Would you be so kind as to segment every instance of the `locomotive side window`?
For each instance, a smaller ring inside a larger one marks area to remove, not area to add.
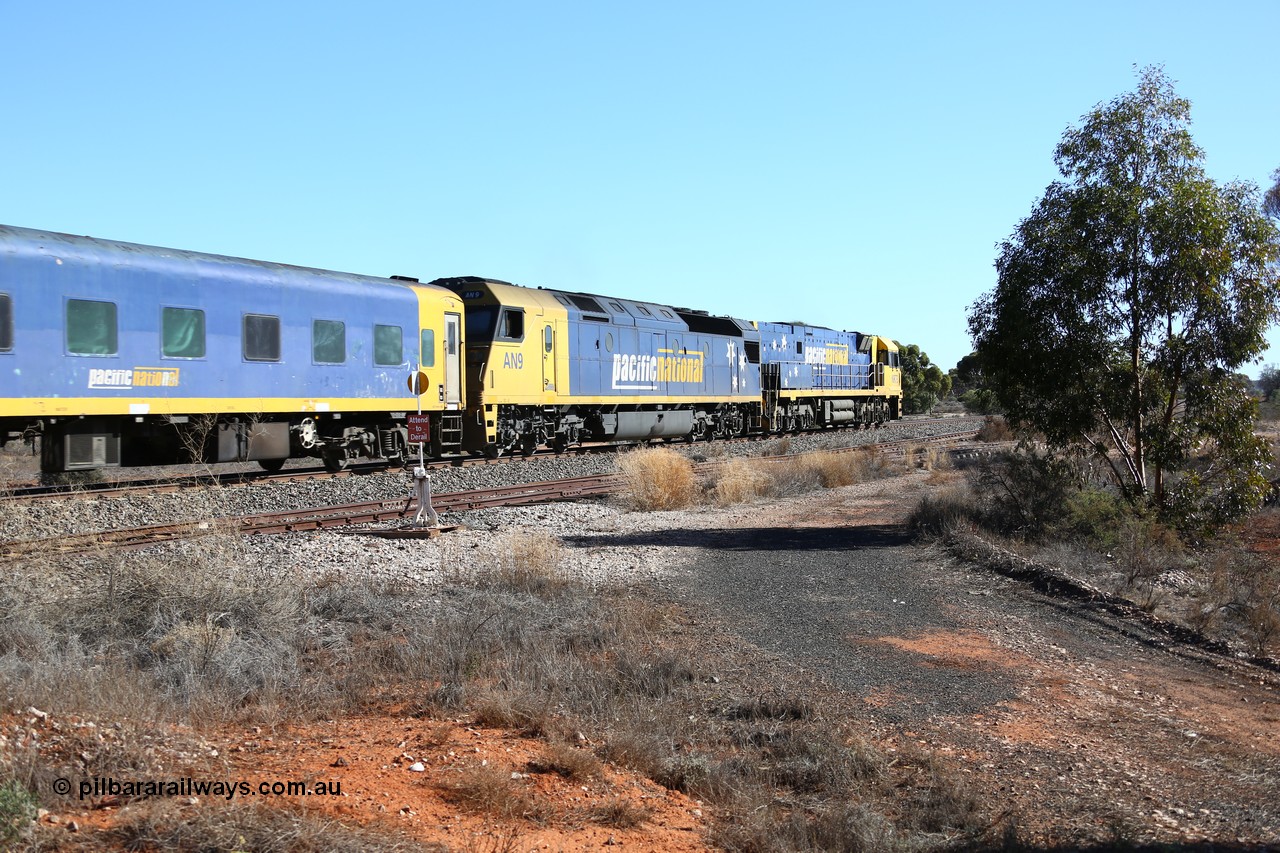
[[[312,336],[313,362],[327,364],[341,364],[346,362],[345,329],[345,323],[340,321],[322,320],[313,320]]]
[[[424,329],[421,333],[421,367],[433,367],[435,362],[435,334],[433,329]]]
[[[502,340],[519,341],[524,339],[523,321],[524,317],[523,309],[503,308],[498,331],[498,339]]]
[[[249,361],[280,362],[280,321],[278,317],[269,315],[245,314],[243,318],[242,336],[244,358]]]
[[[67,351],[72,354],[89,355],[114,355],[118,353],[117,318],[117,305],[111,302],[69,299],[66,305],[66,339]]]
[[[374,329],[374,365],[397,366],[404,364],[403,335],[402,327],[398,326],[375,324]],[[427,357],[424,352],[423,359]]]
[[[162,356],[169,358],[203,358],[206,354],[205,311],[196,309],[165,307],[162,310],[162,325],[161,342]]]
[[[8,352],[13,350],[13,319],[12,300],[9,294],[0,293],[0,352]]]

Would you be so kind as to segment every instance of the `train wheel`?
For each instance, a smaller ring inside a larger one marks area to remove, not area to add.
[[[258,464],[267,472],[274,473],[281,470],[288,458],[281,458],[279,459],[262,459],[258,460]]]

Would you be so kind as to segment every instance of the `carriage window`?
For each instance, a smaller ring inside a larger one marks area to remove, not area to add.
[[[336,364],[345,363],[346,357],[345,334],[345,325],[342,321],[320,320],[314,320],[312,334],[313,361],[317,363]]]
[[[68,352],[74,354],[99,355],[113,355],[118,353],[117,320],[117,308],[116,303],[73,299],[68,299],[66,307],[66,343]]]
[[[796,345],[796,354],[803,354],[803,343],[797,340]]]
[[[551,353],[553,348],[553,327],[549,325],[545,327],[544,334],[544,348],[546,353]]]
[[[245,314],[243,318],[242,331],[243,356],[246,360],[253,361],[278,362],[281,354],[280,321],[278,317],[269,315]]]
[[[433,329],[424,329],[421,333],[421,346],[420,367],[433,367],[435,362],[435,334]]]
[[[403,335],[402,327],[398,326],[375,324],[374,329],[374,365],[395,366],[404,364]],[[422,355],[424,361],[430,357],[425,349]]]
[[[162,310],[162,329],[161,340],[162,356],[170,358],[203,358],[206,354],[205,311],[196,309],[165,307]]]
[[[504,308],[502,312],[498,332],[498,339],[520,341],[524,338],[523,323],[523,309]]]
[[[12,299],[8,294],[0,294],[0,352],[7,352],[13,350],[13,322]]]

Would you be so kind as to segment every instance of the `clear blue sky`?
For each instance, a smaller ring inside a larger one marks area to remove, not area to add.
[[[946,370],[969,351],[965,308],[993,285],[996,248],[1056,176],[1051,154],[1063,131],[1094,105],[1135,87],[1134,65],[1161,64],[1193,107],[1193,130],[1214,179],[1265,182],[1280,163],[1280,2],[863,3],[647,2],[334,3],[328,2],[0,2],[0,72],[5,83],[0,141],[0,223],[377,275],[482,275],[522,283],[647,299],[762,320],[796,320],[883,334],[920,345]],[[1267,361],[1280,361],[1280,335],[1273,331]]]

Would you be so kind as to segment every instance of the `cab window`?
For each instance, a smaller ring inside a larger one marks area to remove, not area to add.
[[[83,355],[114,355],[118,353],[117,306],[111,302],[69,299],[66,305],[66,344],[68,353]]]
[[[524,314],[522,309],[504,308],[501,314],[497,336],[498,340],[519,341],[524,339]]]

